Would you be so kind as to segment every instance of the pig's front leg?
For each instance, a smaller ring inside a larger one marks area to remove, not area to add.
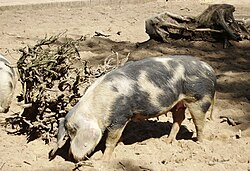
[[[121,126],[119,125],[120,126],[115,125],[111,126],[108,128],[107,129],[108,133],[106,141],[106,148],[104,152],[103,159],[105,161],[109,161],[111,157],[115,147],[117,144],[127,123],[126,124]]]

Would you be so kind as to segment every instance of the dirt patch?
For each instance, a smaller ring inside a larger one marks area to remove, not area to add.
[[[98,160],[93,163],[93,167],[84,166],[78,169],[83,170],[191,170],[250,170],[250,131],[249,127],[250,117],[250,106],[249,102],[250,86],[250,41],[237,42],[227,49],[223,49],[223,44],[214,42],[188,41],[181,40],[171,41],[163,44],[155,41],[149,41],[144,26],[145,20],[153,15],[167,11],[181,14],[197,16],[208,6],[195,1],[157,1],[148,3],[101,6],[65,8],[67,7],[55,7],[47,9],[34,9],[4,11],[0,13],[2,24],[1,29],[0,52],[14,63],[21,55],[15,50],[27,44],[34,45],[37,40],[42,38],[46,35],[52,35],[67,31],[67,37],[78,38],[83,35],[93,36],[96,31],[110,35],[109,39],[96,37],[89,40],[91,45],[83,44],[80,48],[82,57],[90,60],[95,64],[103,63],[104,57],[116,52],[123,58],[129,53],[129,60],[136,60],[147,57],[174,54],[185,54],[194,56],[209,63],[216,71],[218,80],[217,99],[214,114],[214,121],[207,121],[205,128],[205,141],[201,144],[196,143],[191,139],[196,136],[193,123],[188,112],[178,137],[178,141],[168,145],[161,141],[168,135],[172,121],[171,115],[163,116],[158,120],[152,120],[139,123],[130,123],[124,132],[122,142],[118,144],[109,163],[104,163]],[[1,127],[0,132],[0,170],[72,170],[75,166],[67,156],[67,147],[52,161],[48,161],[48,153],[52,147],[55,140],[47,145],[40,139],[27,143],[25,135],[14,136],[6,134],[5,127],[5,118],[21,110],[15,103],[16,99],[13,100],[10,112],[0,116]],[[236,5],[235,18],[249,16],[250,5],[241,5],[241,1],[237,1]],[[232,126],[220,116],[227,116],[239,124]],[[98,158],[101,152],[97,151],[92,158]],[[16,96],[21,92],[20,84],[16,90]]]

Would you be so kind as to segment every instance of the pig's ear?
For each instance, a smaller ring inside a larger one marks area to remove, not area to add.
[[[63,146],[66,142],[66,140],[69,138],[65,138],[67,135],[67,133],[64,125],[65,121],[64,117],[63,119],[59,119],[59,126],[57,138],[57,143],[55,147],[49,152],[49,158],[50,160],[54,159],[55,155],[56,155],[56,151]]]
[[[86,128],[86,127],[78,129],[75,136],[72,140],[71,143],[70,150],[75,160],[79,161],[84,159],[86,155],[91,153],[95,148],[97,144],[98,144],[102,137],[102,133],[100,128],[98,127],[92,127],[93,126]]]
[[[60,148],[66,143],[67,137],[66,139],[67,133],[65,127],[65,118],[61,118],[60,120],[59,118],[59,125],[57,138],[57,142],[58,148]]]

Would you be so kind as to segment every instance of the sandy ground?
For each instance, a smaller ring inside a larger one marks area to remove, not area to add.
[[[114,170],[143,171],[198,170],[235,170],[250,171],[250,165],[250,88],[250,41],[233,42],[233,46],[223,50],[221,43],[201,42],[173,41],[163,44],[154,41],[144,42],[148,39],[144,26],[144,21],[153,15],[167,11],[173,12],[178,14],[197,15],[207,8],[207,4],[192,0],[172,0],[166,1],[160,0],[151,2],[135,4],[116,4],[101,6],[63,7],[57,7],[34,9],[29,8],[19,10],[15,9],[0,11],[0,19],[1,23],[0,32],[0,52],[8,58],[14,64],[20,56],[17,50],[28,44],[32,45],[39,39],[66,31],[67,37],[78,38],[83,35],[93,36],[95,31],[101,32],[110,35],[110,40],[98,38],[92,40],[97,47],[88,50],[92,57],[91,61],[100,62],[102,57],[114,50],[123,56],[130,52],[130,60],[138,59],[149,56],[155,56],[169,54],[187,54],[194,55],[212,65],[216,71],[218,79],[217,98],[214,114],[214,121],[206,121],[205,132],[205,140],[200,145],[191,139],[196,136],[193,123],[188,112],[177,141],[171,144],[165,144],[163,140],[168,135],[172,121],[171,115],[162,117],[157,121],[153,120],[129,124],[124,132],[122,140],[117,146],[110,162],[106,163],[96,160],[102,154],[99,150],[91,158],[94,167],[84,166],[78,170]],[[48,153],[56,140],[47,145],[40,139],[27,143],[27,137],[23,135],[18,136],[8,135],[5,130],[5,119],[11,116],[13,112],[17,112],[21,109],[15,105],[16,99],[14,97],[10,112],[0,115],[0,171],[52,170],[72,170],[76,165],[63,155],[59,155],[52,161],[48,161]],[[243,0],[232,0],[227,2],[236,5],[235,18],[250,18],[250,2]],[[239,124],[233,127],[219,117],[226,116],[230,117]],[[16,96],[21,92],[19,83],[16,90]]]

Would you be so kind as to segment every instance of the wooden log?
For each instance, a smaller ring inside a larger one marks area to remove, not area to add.
[[[179,15],[168,12],[163,13],[159,15],[152,17],[145,21],[146,31],[150,38],[159,41],[167,42],[172,39],[202,40],[207,41],[215,41],[228,42],[228,40],[239,41],[243,39],[248,39],[249,41],[250,33],[249,28],[245,22],[241,22],[234,19],[233,14],[235,7],[231,5],[227,4],[216,4],[208,7],[203,13],[196,17],[192,17]]]

